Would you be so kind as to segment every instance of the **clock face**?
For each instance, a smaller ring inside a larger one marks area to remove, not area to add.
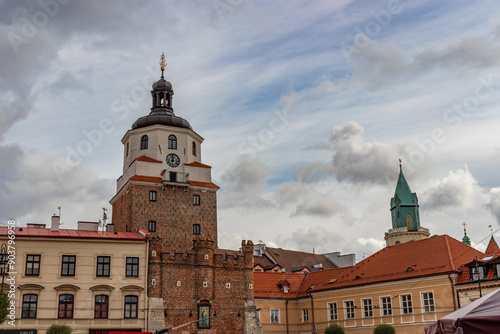
[[[179,157],[175,154],[168,154],[166,158],[166,160],[167,164],[171,167],[177,167],[179,165],[180,161]]]

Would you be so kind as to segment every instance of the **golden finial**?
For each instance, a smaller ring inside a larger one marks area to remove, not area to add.
[[[159,63],[161,65],[161,69],[162,73],[161,78],[165,77],[164,76],[164,72],[166,64],[167,65],[165,61],[165,57],[163,51],[162,54],[161,59]]]
[[[402,166],[402,159],[400,157],[399,160],[400,166]]]
[[[464,233],[466,230],[466,224],[467,223],[463,222],[464,229]]]

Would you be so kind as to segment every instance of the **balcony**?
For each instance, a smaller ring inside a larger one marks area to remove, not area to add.
[[[162,175],[163,182],[176,183],[182,183],[187,184],[189,180],[189,173],[175,172],[171,171],[167,171]]]

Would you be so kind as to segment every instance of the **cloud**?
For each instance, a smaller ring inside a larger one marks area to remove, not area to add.
[[[3,160],[0,166],[1,173],[0,184],[0,222],[4,223],[9,219],[15,218],[21,225],[31,222],[38,222],[42,223],[50,221],[50,216],[57,211],[58,206],[62,207],[62,220],[67,223],[66,228],[75,227],[76,220],[91,220],[96,221],[102,213],[101,207],[109,207],[108,201],[113,197],[114,181],[99,179],[92,170],[82,165],[78,165],[69,173],[58,175],[53,171],[53,162],[65,163],[65,158],[61,157],[52,158],[34,149],[24,149],[17,146],[0,146],[0,155],[9,159]],[[80,204],[85,202],[85,208]]]
[[[314,200],[308,200],[297,205],[296,210],[290,215],[293,217],[298,216],[302,216],[306,215],[315,216],[323,218],[327,218],[331,217],[340,212],[344,211],[344,208],[333,199],[321,197],[321,198]]]
[[[385,184],[388,178],[393,181],[396,170],[395,168],[398,155],[394,149],[387,145],[375,142],[365,142],[363,135],[364,128],[355,122],[350,122],[343,126],[338,126],[334,127],[331,133],[330,141],[335,151],[331,167],[331,170],[335,175],[338,181],[347,181],[355,183],[362,183]]]
[[[278,244],[285,248],[294,249],[306,252],[312,252],[314,248],[316,253],[324,253],[334,251],[338,248],[338,244],[342,241],[342,237],[327,229],[322,226],[314,226],[306,230],[304,229],[298,229],[292,232],[290,236],[278,238]]]
[[[467,36],[442,46],[431,46],[421,51],[405,50],[393,44],[383,44],[377,41],[371,41],[367,47],[360,49],[353,55],[354,71],[353,78],[359,82],[365,82],[371,90],[377,90],[384,86],[401,82],[405,80],[414,80],[418,76],[426,75],[435,71],[446,71],[454,76],[459,76],[467,72],[496,67],[500,62],[500,49],[491,41],[483,36]]]
[[[268,184],[266,180],[271,176],[271,169],[266,165],[255,159],[245,159],[243,158],[226,170],[224,174],[225,182],[220,194],[222,206],[224,208],[237,207],[252,208],[272,205],[270,202],[262,197],[262,193],[266,190]]]
[[[472,208],[485,202],[483,191],[467,167],[454,171],[449,171],[446,177],[434,183],[430,189],[423,193],[423,199],[422,204],[431,210],[441,210],[448,207],[453,207]]]
[[[488,198],[487,206],[495,218],[498,224],[500,225],[500,188],[492,188],[489,193],[488,195],[489,199]]]

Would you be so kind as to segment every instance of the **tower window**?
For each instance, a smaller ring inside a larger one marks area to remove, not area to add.
[[[200,235],[201,233],[201,231],[200,224],[193,224],[193,234],[196,235]]]
[[[156,232],[156,221],[149,221],[148,226],[148,231],[151,232]]]
[[[156,197],[157,193],[156,191],[150,191],[149,194],[149,201],[155,202],[156,201]]]
[[[413,225],[413,219],[411,215],[412,214],[407,214],[406,218],[407,226],[407,230],[410,231],[414,230]]]
[[[129,153],[129,142],[127,142],[126,145],[126,157],[128,157]]]
[[[177,139],[175,135],[170,135],[168,138],[168,149],[177,149]]]
[[[200,195],[193,195],[193,204],[196,205],[200,205]]]
[[[192,153],[195,157],[196,155],[196,144],[193,140],[192,145]]]
[[[141,141],[141,150],[149,149],[148,148],[148,137],[149,136],[146,135],[142,136]]]

